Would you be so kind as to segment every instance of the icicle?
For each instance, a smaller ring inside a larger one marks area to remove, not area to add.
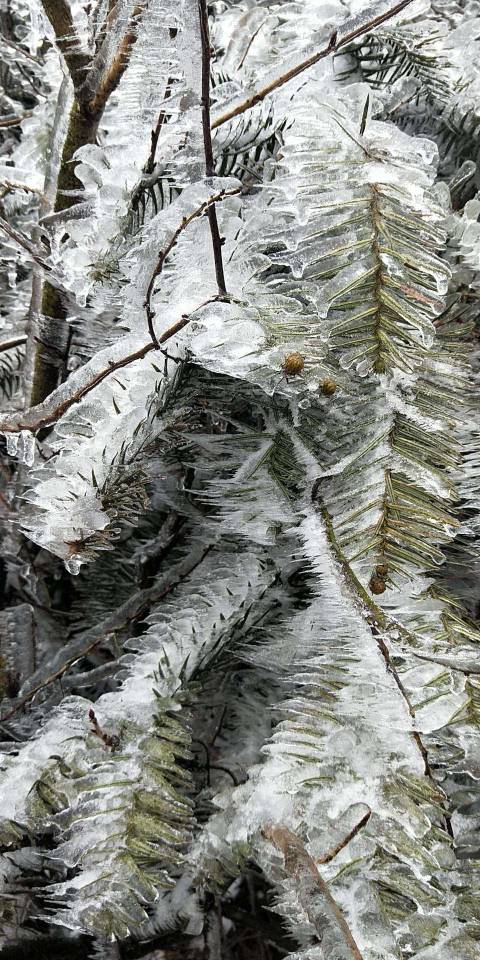
[[[35,450],[35,437],[29,430],[22,430],[19,436],[20,442],[18,453],[20,462],[28,466],[32,466],[34,462]]]
[[[18,443],[20,434],[12,433],[7,433],[6,436],[6,440],[7,452],[8,456],[14,457],[17,455]]]

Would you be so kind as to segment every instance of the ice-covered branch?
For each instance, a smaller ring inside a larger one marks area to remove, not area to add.
[[[62,649],[53,662],[55,669],[46,675],[42,668],[29,679],[29,688],[25,695],[20,697],[6,714],[0,718],[0,722],[6,722],[31,702],[40,692],[59,680],[76,664],[109,638],[129,626],[144,619],[151,607],[165,599],[196,570],[211,550],[212,546],[208,545],[200,550],[194,551],[191,557],[176,570],[176,575],[171,575],[152,587],[139,591],[133,598],[129,598],[115,613],[99,626],[76,637]]]
[[[69,4],[64,0],[41,0],[43,9],[54,31],[56,44],[64,59],[72,79],[75,90],[79,90],[85,79],[86,72],[90,65],[91,59],[89,54],[82,52],[80,42],[73,20]]]
[[[211,53],[207,5],[206,0],[198,0],[202,54],[202,94],[201,98],[202,110],[202,121],[206,176],[211,178],[215,174],[211,131],[210,110],[210,75]],[[220,237],[215,205],[214,201],[208,208],[207,214],[209,222],[218,290],[220,295],[226,295],[226,285],[222,254],[222,241]]]
[[[25,112],[22,116],[16,116],[1,118],[0,121],[0,128],[4,128],[16,126],[20,125],[23,121],[31,116],[33,111],[30,110]]]
[[[158,338],[157,344],[150,341],[118,357],[118,345],[101,351],[90,361],[73,374],[68,380],[51,393],[46,400],[27,410],[8,414],[0,418],[0,433],[14,433],[24,430],[33,432],[52,425],[73,405],[77,403],[114,372],[142,358],[182,330],[193,318],[198,311],[209,304],[219,299],[217,295],[197,306],[190,314],[182,316]]]
[[[0,353],[8,351],[18,346],[24,345],[27,340],[27,335],[23,334],[0,342]]]
[[[371,816],[371,810],[367,810],[367,811],[349,832],[330,849],[327,852],[317,859],[316,863],[327,864],[337,857],[338,855],[350,842],[368,822]]]
[[[272,80],[263,87],[249,95],[246,99],[214,118],[211,127],[214,129],[251,109],[266,98],[270,94],[314,65],[331,54],[337,52],[343,47],[349,44],[359,37],[371,31],[401,12],[412,3],[412,0],[402,0],[385,10],[385,3],[376,4],[362,13],[360,20],[358,15],[349,18],[342,24],[340,28],[332,33],[325,47],[302,60]]]
[[[329,514],[325,507],[320,506],[320,511],[324,521],[329,544],[335,557],[341,568],[351,592],[352,599],[356,607],[369,625],[385,664],[387,670],[393,678],[401,694],[411,718],[415,722],[415,709],[406,688],[394,663],[394,659],[384,637],[384,633],[392,632],[394,638],[399,638],[410,645],[418,646],[419,642],[415,636],[387,615],[373,602],[353,571],[338,543]],[[418,731],[413,728],[412,737],[422,758],[426,776],[434,782],[427,749]],[[445,823],[448,833],[452,833],[450,817],[445,811]]]
[[[28,253],[32,260],[45,270],[51,273],[52,267],[38,254],[33,245],[27,237],[17,229],[13,228],[4,218],[0,217],[0,229],[12,239],[17,244]]]
[[[264,835],[283,855],[286,873],[296,882],[297,895],[310,920],[317,929],[321,942],[325,932],[325,921],[338,927],[340,943],[336,947],[342,952],[334,954],[341,960],[348,957],[354,960],[364,960],[343,912],[319,872],[315,862],[306,849],[304,844],[298,836],[284,826],[271,826],[264,829]],[[324,910],[320,927],[313,906],[315,899],[313,892],[316,888],[320,892]]]
[[[103,110],[110,96],[117,87],[127,67],[131,51],[137,39],[139,19],[145,7],[145,3],[140,3],[135,6],[111,63],[107,67],[106,71],[99,77],[94,96],[89,103],[90,110],[95,113]],[[96,64],[93,60],[91,73],[95,74]]]

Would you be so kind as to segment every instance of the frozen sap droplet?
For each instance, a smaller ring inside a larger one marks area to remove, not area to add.
[[[79,574],[81,566],[81,562],[77,557],[72,557],[65,560],[64,563],[66,569],[69,574],[76,576]]]
[[[6,436],[7,454],[13,457],[17,455],[18,444],[19,438],[19,434],[9,433]]]

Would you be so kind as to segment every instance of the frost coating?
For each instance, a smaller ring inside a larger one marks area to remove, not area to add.
[[[164,953],[170,957],[287,956],[296,960],[472,960],[479,942],[478,742],[480,654],[477,598],[479,521],[478,348],[478,2],[366,3],[355,0],[202,2],[209,31],[192,1],[93,3],[10,0],[0,33],[3,90],[0,156],[0,433],[0,776],[6,797],[0,823],[0,944],[32,952],[65,935],[71,956]],[[213,123],[210,153],[207,100]]]

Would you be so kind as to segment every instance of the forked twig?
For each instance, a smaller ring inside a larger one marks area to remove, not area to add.
[[[183,219],[179,226],[175,231],[166,247],[160,252],[158,260],[149,282],[144,306],[146,310],[148,329],[154,346],[158,349],[162,340],[157,338],[153,324],[155,314],[151,304],[152,297],[156,280],[161,273],[167,258],[176,244],[180,235],[189,225],[194,220],[202,216],[205,212],[209,213],[215,203],[221,201],[227,197],[237,195],[241,188],[236,188],[231,190],[223,190],[218,193],[213,195],[201,204],[190,214]],[[225,296],[225,291],[219,292],[216,299]]]
[[[332,895],[328,886],[321,876],[315,862],[306,849],[304,844],[300,838],[286,827],[280,826],[267,826],[263,831],[265,838],[271,841],[284,857],[285,870],[290,877],[298,882],[298,896],[311,922],[317,926],[315,914],[312,908],[312,887],[320,891],[324,902],[326,916],[338,929],[345,944],[348,948],[353,960],[364,960],[343,912],[339,905]],[[317,927],[319,935],[323,939],[324,930]]]

